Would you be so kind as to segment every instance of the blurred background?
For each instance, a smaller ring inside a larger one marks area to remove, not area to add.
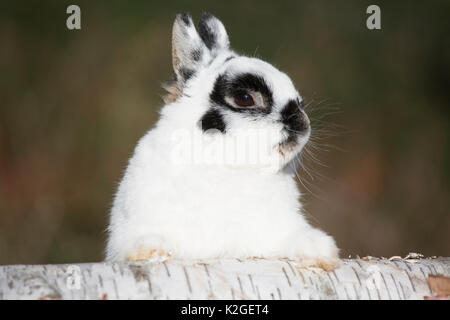
[[[89,262],[103,259],[108,213],[115,190],[137,141],[156,122],[162,104],[160,83],[172,77],[171,56],[171,28],[176,12],[189,12],[196,22],[204,11],[211,12],[223,21],[229,33],[232,47],[240,53],[263,58],[289,74],[309,105],[307,110],[314,122],[314,143],[309,149],[320,162],[305,154],[305,170],[299,171],[308,219],[335,237],[344,257],[357,255],[388,256],[418,252],[428,255],[450,256],[450,56],[448,15],[450,2],[436,1],[289,1],[197,1],[195,5],[188,5],[183,1],[19,1],[5,0],[0,3],[0,264]],[[81,7],[81,30],[71,31],[66,28],[66,7],[74,3]],[[381,8],[381,30],[370,31],[366,27],[366,7],[377,3]]]

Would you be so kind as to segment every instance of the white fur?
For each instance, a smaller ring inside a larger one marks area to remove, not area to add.
[[[338,253],[334,240],[323,232],[310,226],[302,213],[299,192],[289,164],[308,140],[309,132],[302,137],[297,147],[283,157],[275,147],[285,136],[279,123],[275,121],[281,108],[289,98],[298,97],[298,93],[287,75],[279,71],[269,64],[258,59],[239,56],[224,64],[231,51],[225,49],[216,53],[213,61],[198,68],[195,77],[187,83],[182,96],[176,101],[163,107],[159,121],[139,142],[131,159],[116,194],[110,218],[107,260],[123,260],[142,248],[149,250],[155,249],[170,253],[172,257],[191,259],[227,257],[243,258],[256,256],[261,257],[303,259],[337,259]],[[253,121],[231,111],[225,114],[228,132],[208,135],[210,144],[226,141],[243,129],[252,129],[274,133],[265,143],[269,145],[267,157],[263,162],[232,165],[224,163],[194,163],[188,160],[177,162],[175,150],[179,146],[191,149],[192,139],[185,137],[205,135],[197,124],[199,120],[209,107],[209,98],[216,76],[225,70],[229,72],[251,72],[263,76],[273,90],[274,110],[270,116]]]

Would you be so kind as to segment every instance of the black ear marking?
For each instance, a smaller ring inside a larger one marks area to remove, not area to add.
[[[211,129],[216,129],[223,133],[226,131],[226,125],[223,118],[222,114],[216,109],[210,109],[209,111],[204,114],[199,123],[199,124],[204,132]]]
[[[172,63],[176,78],[177,81],[163,87],[169,92],[169,95],[163,100],[171,102],[175,101],[183,94],[183,90],[187,82],[193,78],[197,74],[199,69],[204,65],[204,56],[208,49],[196,31],[195,26],[189,14],[185,13],[181,13],[176,15],[172,30]]]
[[[206,46],[209,50],[222,49],[229,49],[229,42],[227,33],[221,21],[214,16],[208,13],[204,13],[201,18],[198,25],[198,32],[200,37],[203,41]]]
[[[187,82],[194,74],[195,76],[195,71],[188,68],[185,68],[183,67],[179,69],[179,73],[185,82]]]
[[[224,61],[224,63],[225,63],[235,58],[235,56],[231,56],[227,57]]]
[[[208,20],[212,19],[214,17],[210,14],[208,13],[204,13],[199,22],[198,27],[199,34],[201,38],[207,47],[207,48],[211,50],[215,43],[217,38],[214,32],[208,25]]]
[[[197,48],[192,51],[192,60],[194,60],[196,62],[200,61],[200,60],[202,56],[202,50],[199,48]]]
[[[222,49],[228,49],[229,45],[228,37],[224,26],[217,18],[210,14],[204,14],[200,20],[198,33],[190,15],[186,13],[181,13],[176,15],[172,30],[172,61],[173,69],[176,75],[176,82],[169,85],[164,86],[169,93],[169,96],[165,98],[165,101],[174,101],[182,95],[188,81],[195,77],[202,68],[207,67],[209,62],[210,64]]]
[[[190,14],[185,13],[181,13],[180,15],[179,13],[179,16],[186,25],[189,26],[191,23],[191,19],[189,15]]]

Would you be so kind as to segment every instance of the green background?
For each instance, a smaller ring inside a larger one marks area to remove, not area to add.
[[[334,236],[345,257],[349,255],[390,256],[418,252],[428,255],[450,255],[450,148],[449,144],[450,70],[449,21],[450,1],[288,1],[199,1],[194,5],[179,1],[7,1],[0,3],[0,264],[25,263],[58,263],[102,260],[106,236],[105,230],[112,197],[137,140],[156,122],[162,104],[160,83],[172,77],[170,40],[172,23],[176,13],[189,12],[197,22],[203,12],[211,12],[222,20],[227,28],[232,46],[237,52],[263,58],[290,75],[305,100],[310,106],[307,110],[313,121],[314,156],[324,164],[305,159],[311,175],[300,170],[308,219]],[[366,29],[366,7],[377,3],[381,8],[382,29],[373,31]],[[66,7],[77,3],[81,8],[81,31],[71,31],[66,28]]]

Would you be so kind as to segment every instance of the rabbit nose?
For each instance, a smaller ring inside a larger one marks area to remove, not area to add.
[[[281,112],[281,121],[288,130],[299,134],[309,129],[310,125],[309,119],[302,109],[301,111],[300,105],[294,100],[290,100],[284,107]]]

